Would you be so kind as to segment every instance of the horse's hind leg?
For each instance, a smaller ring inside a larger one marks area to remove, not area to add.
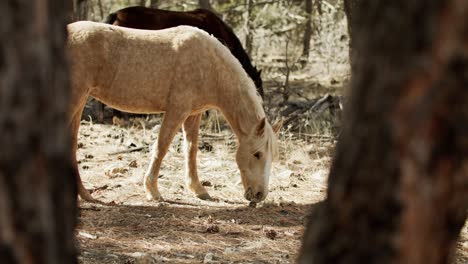
[[[188,117],[183,124],[184,140],[185,166],[187,184],[191,190],[195,193],[198,198],[205,200],[210,200],[211,198],[206,190],[200,183],[197,172],[197,161],[198,141],[199,127],[201,118],[201,114],[197,114]]]
[[[144,179],[144,184],[148,200],[163,200],[158,189],[157,181],[158,181],[159,172],[163,158],[167,152],[172,140],[183,121],[187,118],[188,114],[183,114],[172,112],[166,112],[159,133],[157,146],[154,148],[149,166]]]
[[[80,124],[81,119],[81,115],[85,104],[86,103],[87,95],[81,96],[72,96],[70,104],[71,111],[70,116],[70,120],[69,127],[72,139],[72,153],[71,158],[74,165],[74,169],[76,172],[77,178],[76,176],[76,181],[78,189],[78,193],[81,198],[89,202],[97,202],[86,189],[83,184],[81,178],[78,167],[76,155],[77,154],[78,132]]]

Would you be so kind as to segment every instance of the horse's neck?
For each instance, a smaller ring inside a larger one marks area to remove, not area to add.
[[[265,115],[261,102],[257,95],[253,84],[237,87],[231,82],[228,84],[224,84],[233,87],[227,87],[230,91],[225,93],[231,98],[222,97],[219,107],[223,113],[235,134],[238,138],[240,140],[248,135],[251,131]],[[249,91],[249,89],[253,89],[253,91]]]

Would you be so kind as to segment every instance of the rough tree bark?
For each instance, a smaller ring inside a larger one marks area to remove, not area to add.
[[[313,4],[312,0],[305,0],[305,11],[307,18],[306,23],[305,21],[305,26],[303,38],[303,46],[302,57],[306,59],[305,62],[306,63],[309,56],[310,47],[310,43],[312,34],[312,18]],[[302,65],[305,66],[305,65],[306,64]]]
[[[71,145],[68,133],[68,123],[66,115],[68,103],[68,73],[64,50],[66,38],[66,23],[69,13],[69,1],[55,0],[32,1],[28,0],[0,1],[0,237],[0,263],[77,263],[74,241],[74,230],[76,219],[76,182],[71,157]]]
[[[461,0],[438,1],[434,0],[359,0],[360,4],[354,8],[352,30],[359,56],[354,57],[356,70],[352,77],[351,95],[345,112],[344,123],[330,173],[326,200],[315,208],[310,218],[303,242],[299,263],[389,263],[434,264],[447,263],[466,218],[468,204],[468,143],[467,139],[468,107],[468,27],[466,20],[468,13],[468,2]]]
[[[357,55],[352,53],[355,52],[354,46],[353,39],[352,25],[356,22],[352,19],[356,18],[353,15],[357,5],[361,0],[344,0],[344,8],[347,19],[347,24],[349,39],[349,43],[348,48],[349,46],[349,59],[351,67],[351,71],[354,72],[355,66],[353,62],[353,57],[356,57]]]

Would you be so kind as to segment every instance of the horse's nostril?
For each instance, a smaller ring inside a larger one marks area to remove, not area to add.
[[[261,192],[257,192],[256,197],[257,200],[259,200],[263,197],[263,193]]]

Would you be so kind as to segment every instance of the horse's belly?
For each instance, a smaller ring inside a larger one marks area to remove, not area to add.
[[[121,111],[136,113],[158,113],[166,111],[167,92],[159,89],[151,89],[148,87],[135,86],[128,84],[124,86],[116,84],[107,89],[98,88],[91,92],[91,96],[95,97],[98,100],[111,107]]]

